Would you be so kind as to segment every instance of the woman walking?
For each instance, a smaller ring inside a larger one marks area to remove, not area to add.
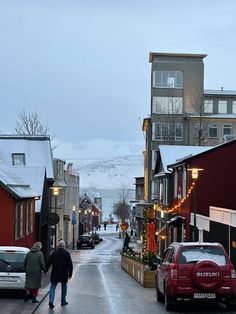
[[[26,281],[25,285],[26,291],[25,301],[26,303],[31,296],[32,296],[32,303],[36,303],[40,302],[37,299],[38,291],[41,286],[42,271],[47,272],[46,268],[43,254],[41,251],[42,246],[41,242],[36,242],[31,249],[27,254],[25,259],[26,277]]]

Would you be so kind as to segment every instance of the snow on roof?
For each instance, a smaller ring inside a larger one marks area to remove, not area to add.
[[[25,166],[36,167],[46,167],[46,176],[49,180],[54,178],[53,171],[52,158],[50,138],[49,136],[33,136],[11,135],[0,135],[0,158],[7,166],[12,166],[12,154],[25,154]],[[23,166],[13,166],[16,167],[25,167]]]
[[[224,96],[229,95],[233,96],[232,95],[236,96],[236,90],[212,90],[204,89],[204,95],[220,95]]]
[[[49,136],[38,136],[16,135],[0,135],[0,160],[7,166],[11,167],[14,173],[30,186],[37,194],[42,196],[44,187],[44,183],[45,179],[52,180],[54,179],[52,159],[51,145]],[[25,165],[12,165],[12,154],[25,154]],[[41,206],[42,198],[36,201],[36,212],[41,212]],[[22,193],[22,190],[17,192]]]
[[[23,178],[18,177],[15,173],[12,168],[7,166],[0,163],[0,182],[1,182],[14,194],[20,198],[31,198],[40,196],[40,194],[39,193],[34,191],[29,184],[30,183],[21,179]]]
[[[205,118],[212,119],[234,119],[236,118],[236,114],[205,114],[202,116],[205,120]],[[186,118],[190,119],[193,118],[199,118],[199,114],[193,113],[186,115]],[[214,123],[213,120],[212,123]]]
[[[213,147],[208,146],[191,146],[171,145],[159,145],[159,149],[163,166],[163,170],[168,173],[169,172],[167,168],[167,166],[176,162],[181,159],[195,155],[205,151]]]
[[[26,182],[29,183],[32,189],[38,192],[38,194],[42,196],[44,187],[45,173],[46,170],[45,167],[16,167],[12,166],[12,167],[16,174]],[[41,209],[42,197],[40,199],[36,201],[35,206],[36,206],[35,211],[40,213]]]

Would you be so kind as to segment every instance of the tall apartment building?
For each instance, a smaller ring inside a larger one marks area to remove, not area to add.
[[[155,166],[155,152],[159,144],[188,145],[204,145],[211,146],[219,144],[236,137],[236,91],[227,91],[222,88],[219,90],[204,90],[204,58],[208,55],[204,54],[157,53],[159,52],[151,52],[149,58],[151,65],[151,107],[150,124],[147,123],[149,119],[145,119],[143,129],[146,133],[146,141],[151,139],[151,144],[149,150],[145,152],[145,164],[151,164],[151,169],[149,169],[151,180],[153,182],[153,174]],[[151,186],[150,198],[153,199],[155,196],[154,188]]]

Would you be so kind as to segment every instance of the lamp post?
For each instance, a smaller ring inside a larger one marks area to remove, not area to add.
[[[87,233],[87,209],[84,210],[85,218],[85,233]]]
[[[60,187],[56,186],[54,186],[51,188],[54,196],[55,204],[55,209],[54,209],[56,216],[57,214],[57,209],[58,197],[60,189]],[[57,240],[57,223],[59,222],[55,223],[54,232],[55,230],[54,241],[54,247],[56,250]]]
[[[74,229],[76,222],[76,213],[75,211],[76,209],[74,205],[72,208],[72,228],[73,226],[72,233],[72,248],[74,251],[74,241],[75,243],[74,235],[74,231],[75,227]]]
[[[196,185],[199,173],[199,171],[203,171],[205,169],[197,168],[189,168],[186,170],[191,171],[192,180],[194,181],[194,185],[193,198],[193,211],[194,215],[193,230],[193,242],[197,241],[197,227],[196,218],[197,214],[196,203]]]
[[[80,219],[81,209],[79,209],[78,212],[78,237],[80,237]]]

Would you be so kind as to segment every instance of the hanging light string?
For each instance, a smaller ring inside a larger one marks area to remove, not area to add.
[[[182,204],[189,198],[192,192],[195,187],[195,182],[193,181],[187,192],[185,197],[181,198],[178,202],[178,203],[169,208],[167,207],[166,209],[166,207],[164,208],[155,204],[154,207],[155,210],[160,212],[161,211],[167,213],[171,213],[179,209]]]

